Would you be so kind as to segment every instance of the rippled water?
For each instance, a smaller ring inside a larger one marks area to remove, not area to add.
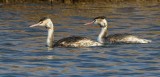
[[[8,5],[1,5],[0,10],[0,72],[0,76],[3,77],[66,77],[159,77],[160,75],[160,19],[160,9],[159,3],[152,3],[143,5],[139,4],[128,3],[118,4],[85,4],[81,4],[69,5],[59,4],[55,4],[51,6],[44,4],[30,4]],[[72,35],[76,35],[88,37],[96,40],[98,34],[100,30],[99,27],[93,26],[85,26],[82,24],[89,21],[93,18],[97,16],[102,16],[102,15],[107,17],[109,26],[109,34],[120,33],[132,33],[139,36],[143,38],[151,39],[153,42],[149,44],[122,44],[118,45],[114,44],[101,47],[81,48],[54,48],[53,50],[49,50],[45,47],[46,43],[47,32],[45,28],[29,28],[29,25],[36,23],[41,17],[48,16],[53,20],[55,27],[55,40]]]

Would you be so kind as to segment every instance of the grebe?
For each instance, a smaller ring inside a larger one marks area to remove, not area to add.
[[[54,32],[54,26],[50,18],[49,17],[45,17],[41,19],[40,19],[38,23],[30,26],[31,27],[39,26],[43,26],[47,28],[45,29],[48,29],[47,45],[47,46],[51,48],[53,47],[57,47],[55,46],[60,47],[86,47],[97,46],[101,46],[102,44],[98,42],[92,40],[85,37],[75,36],[67,37],[59,40],[53,44],[54,38],[54,34],[53,36]]]
[[[97,42],[104,43],[150,43],[151,41],[152,40],[142,39],[140,38],[131,34],[126,33],[122,34],[118,34],[110,35],[106,37],[107,33],[107,28],[108,26],[107,21],[105,16],[100,16],[95,18],[93,18],[95,19],[91,22],[84,24],[85,25],[94,24],[92,23],[97,24],[101,27],[101,31],[99,35],[97,40],[99,41]]]

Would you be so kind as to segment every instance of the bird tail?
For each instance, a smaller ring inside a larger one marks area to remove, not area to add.
[[[139,39],[139,43],[151,43],[153,41],[146,39]]]

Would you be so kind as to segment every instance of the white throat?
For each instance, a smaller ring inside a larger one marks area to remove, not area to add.
[[[97,42],[104,43],[105,40],[103,39],[106,37],[107,33],[107,27],[104,27],[102,28],[97,40],[99,41]]]
[[[54,31],[54,27],[52,22],[50,22],[46,25],[50,27],[48,30],[47,45],[48,47],[52,47],[53,46],[54,36],[53,37]]]

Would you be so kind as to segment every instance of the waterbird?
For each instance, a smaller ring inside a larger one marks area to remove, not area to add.
[[[76,36],[72,36],[64,38],[63,38],[59,40],[54,43],[54,25],[52,21],[49,17],[44,17],[40,19],[38,23],[31,25],[30,27],[42,26],[46,28],[48,30],[47,45],[47,46],[51,48],[56,47],[87,47],[98,46],[102,46],[102,44],[96,41],[90,39],[86,37]]]
[[[125,33],[123,33],[119,34],[121,33],[110,35],[107,36],[108,32],[107,30],[108,26],[108,24],[105,16],[99,16],[95,18],[94,17],[93,21],[83,24],[86,25],[95,24],[100,26],[101,30],[100,34],[99,34],[97,39],[99,43],[103,43],[101,44],[108,43],[149,43],[152,41],[150,40],[140,38],[137,36],[131,34]]]

